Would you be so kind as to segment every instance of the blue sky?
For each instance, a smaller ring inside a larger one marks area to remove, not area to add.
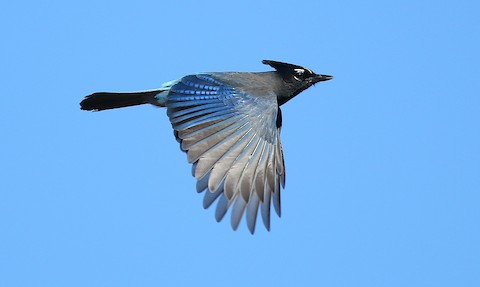
[[[480,78],[479,1],[304,1],[244,1],[235,3],[212,1],[99,1],[10,1],[0,4],[1,57],[0,114],[1,147],[0,152],[0,286],[279,286],[480,286],[480,131]],[[301,64],[319,73],[335,75],[334,80],[316,85],[283,106],[283,141],[288,182],[282,196],[282,219],[273,217],[271,233],[260,226],[252,237],[243,222],[237,232],[232,231],[228,222],[215,223],[213,210],[203,210],[185,155],[179,149],[164,110],[146,106],[94,113],[79,110],[79,101],[94,91],[130,91],[154,88],[186,74],[205,71],[261,71],[271,69],[260,62],[264,58]]]

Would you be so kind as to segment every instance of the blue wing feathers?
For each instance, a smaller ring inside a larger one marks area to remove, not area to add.
[[[203,115],[216,115],[229,114],[233,112],[229,111],[225,111],[225,108],[221,106],[214,106],[214,107],[202,109],[199,108],[195,109],[184,110],[172,115],[171,120],[172,123],[176,123],[189,120],[189,119],[199,117]]]
[[[184,77],[170,88],[166,101],[167,112],[182,150],[186,152],[188,161],[193,164],[192,173],[197,179],[196,192],[205,192],[203,206],[207,208],[217,201],[215,216],[218,222],[223,218],[232,204],[231,221],[233,229],[237,229],[242,217],[246,214],[247,225],[251,233],[254,233],[257,214],[259,207],[265,227],[270,230],[270,206],[272,201],[276,211],[280,214],[280,189],[284,184],[283,155],[279,138],[278,107],[275,95],[253,96],[233,88],[210,74],[199,74]]]
[[[198,139],[202,139],[207,137],[215,133],[220,132],[226,129],[235,127],[241,123],[243,119],[241,115],[236,115],[238,116],[231,117],[224,120],[212,121],[211,124],[207,124],[203,126],[198,126],[194,129],[188,129],[180,132],[178,135],[182,140],[186,141],[190,140],[194,141],[198,141]]]
[[[207,104],[203,103],[199,105],[190,106],[183,108],[185,109],[170,110],[168,116],[177,117],[192,113],[198,111],[207,110],[213,108],[225,108],[220,104],[216,102],[217,103],[213,103]]]
[[[227,117],[232,116],[236,114],[236,112],[231,110],[226,110],[224,109],[222,110],[201,116],[195,117],[190,119],[190,120],[182,122],[175,126],[173,127],[180,130],[187,129],[196,125],[199,125],[212,121],[223,119]]]

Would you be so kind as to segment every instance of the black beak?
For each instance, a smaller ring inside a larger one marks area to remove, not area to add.
[[[314,82],[316,83],[322,81],[327,81],[333,79],[334,77],[330,75],[326,75],[316,74],[314,78]]]

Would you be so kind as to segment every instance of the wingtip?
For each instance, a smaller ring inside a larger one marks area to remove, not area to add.
[[[247,226],[249,230],[252,235],[255,233],[256,222],[256,218],[252,219],[247,217]]]
[[[218,200],[215,212],[215,218],[217,222],[220,222],[224,217],[227,212],[229,206],[229,202],[223,192]]]

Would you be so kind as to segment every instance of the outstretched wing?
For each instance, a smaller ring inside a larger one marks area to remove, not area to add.
[[[218,199],[215,217],[220,222],[232,204],[231,225],[236,230],[244,213],[246,214],[248,228],[253,235],[255,228],[257,213],[260,208],[265,228],[270,229],[270,208],[272,200],[276,212],[280,217],[280,185],[285,185],[285,172],[283,154],[280,139],[281,116],[276,97],[273,93],[260,96],[253,96],[229,86],[210,74],[199,74],[184,77],[170,89],[166,102],[167,112],[182,150],[187,153],[188,162],[193,164],[192,172],[197,180],[197,192],[206,191],[203,204],[205,209]]]

